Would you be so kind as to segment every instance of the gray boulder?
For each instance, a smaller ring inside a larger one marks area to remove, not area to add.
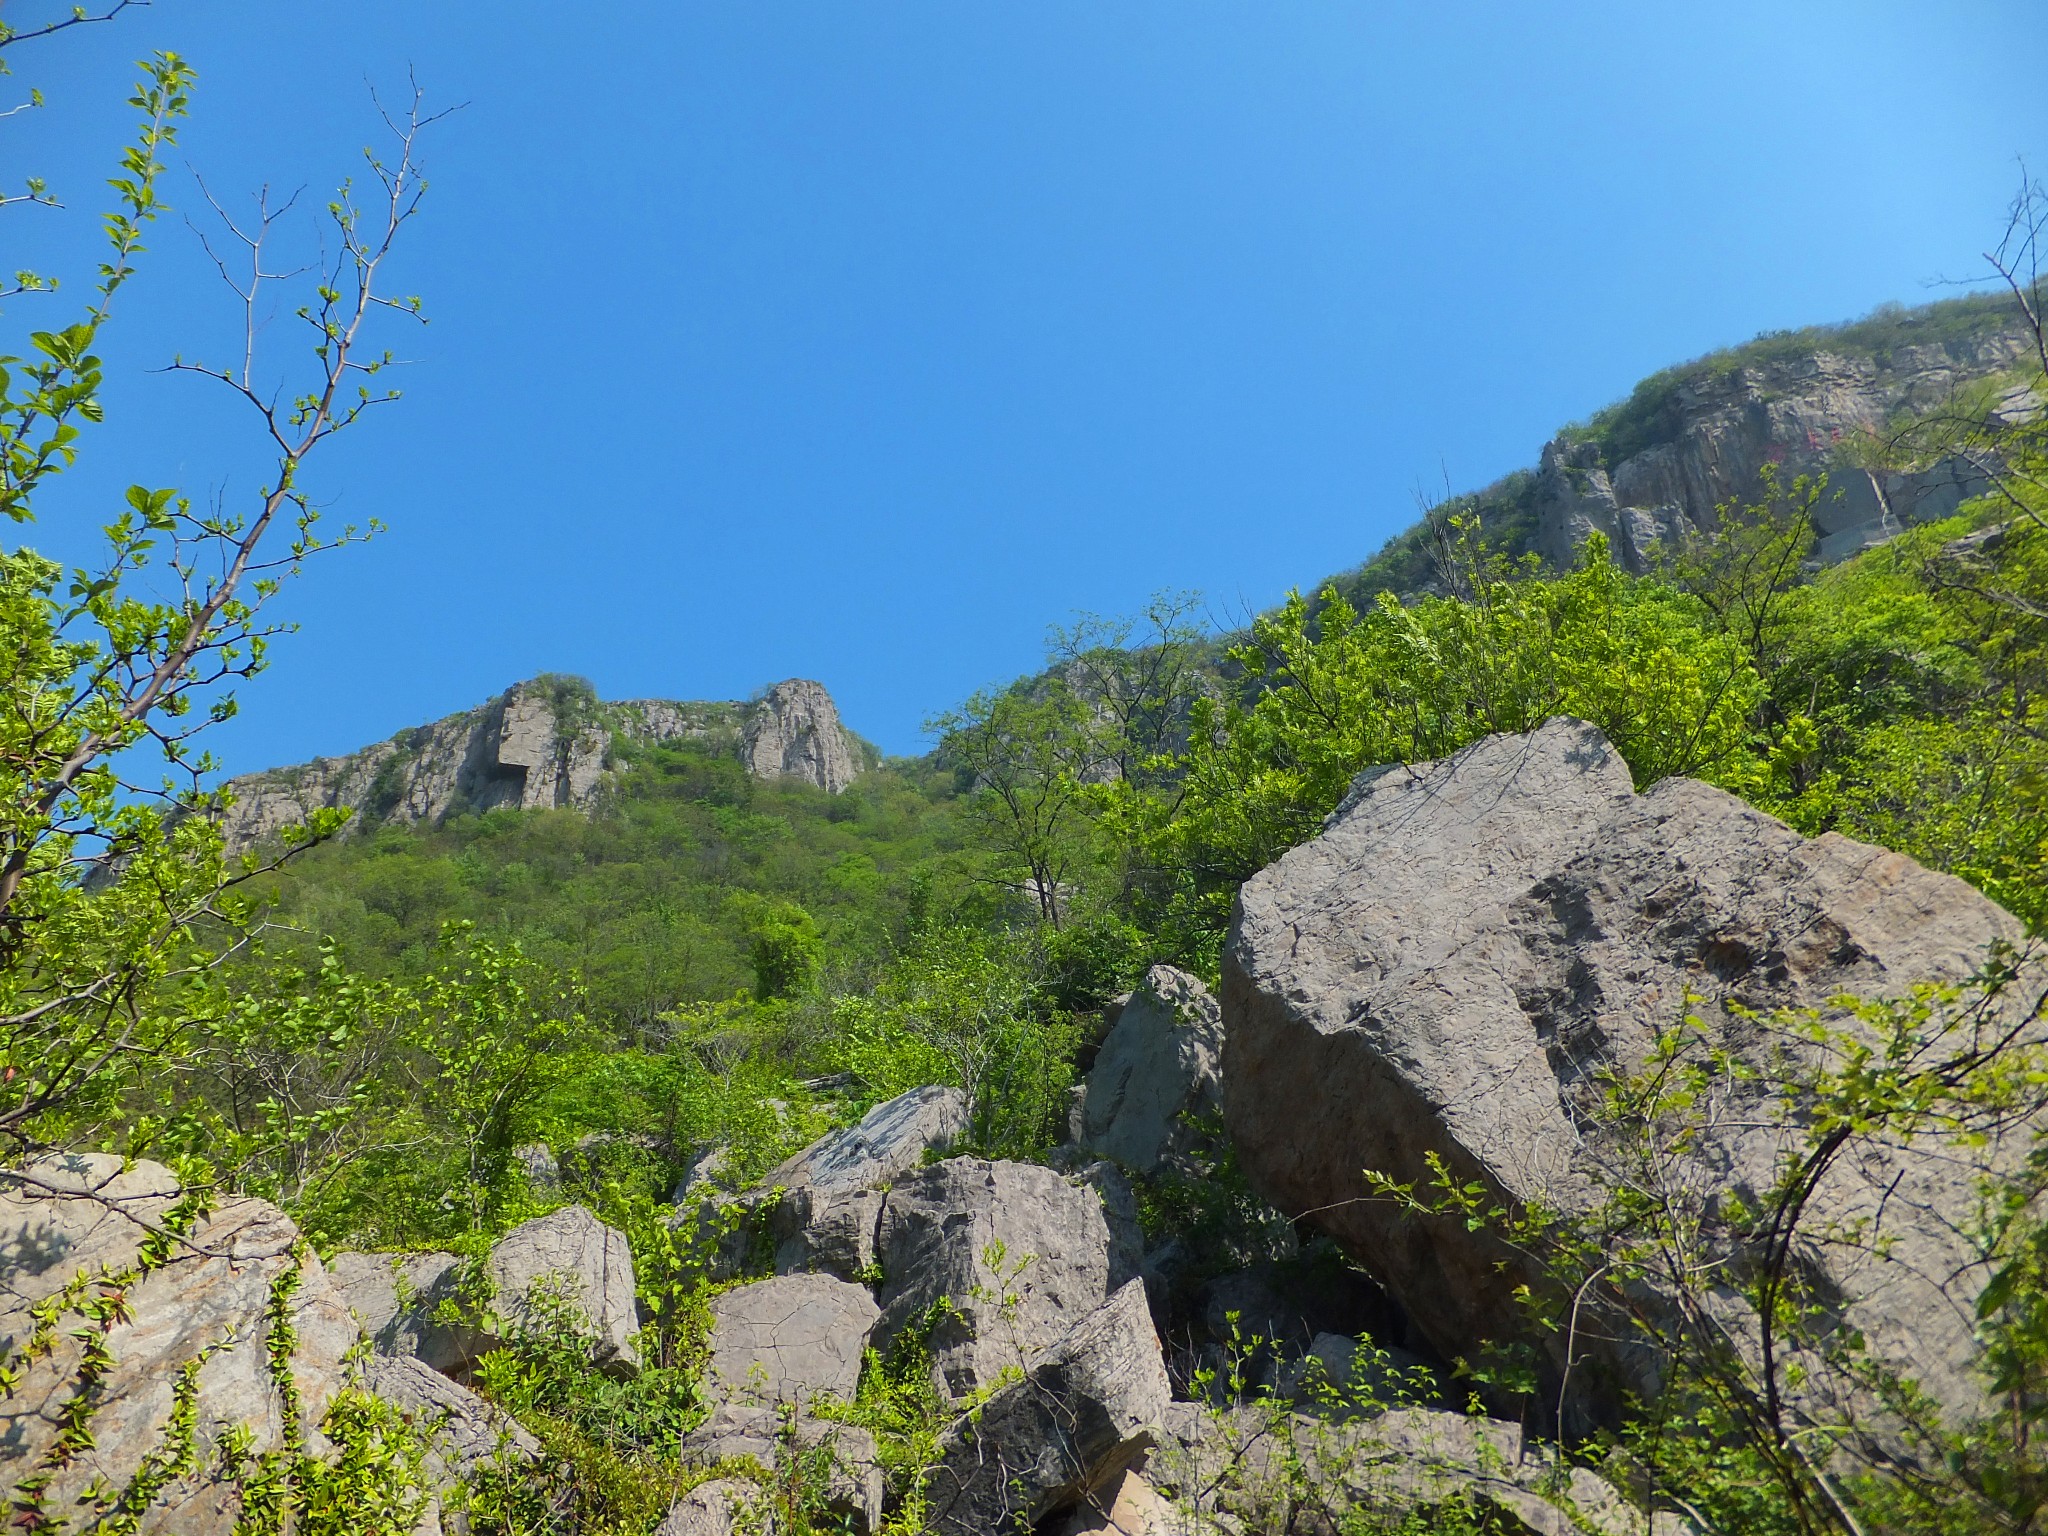
[[[1186,1529],[1189,1523],[1151,1484],[1135,1464],[1113,1473],[1104,1484],[1085,1491],[1081,1502],[1057,1528],[1057,1536],[1164,1536]]]
[[[728,1479],[715,1479],[698,1485],[671,1507],[661,1524],[655,1529],[654,1536],[731,1536],[738,1524],[738,1518],[754,1501],[757,1491],[754,1484]]]
[[[1183,1114],[1220,1111],[1221,1015],[1219,1005],[1197,978],[1167,965],[1154,965],[1125,1004],[1094,1060],[1080,1102],[1075,1139],[1082,1147],[1140,1173],[1150,1173],[1193,1138]]]
[[[1530,1536],[1687,1536],[1689,1528],[1673,1515],[1642,1513],[1605,1481],[1583,1469],[1562,1467],[1547,1447],[1524,1438],[1517,1424],[1421,1408],[1397,1409],[1367,1420],[1337,1423],[1289,1412],[1281,1404],[1262,1402],[1214,1410],[1187,1403],[1170,1405],[1159,1445],[1143,1464],[1148,1482],[1172,1500],[1185,1528],[1208,1532],[1284,1530],[1306,1536],[1335,1536],[1352,1529],[1410,1528],[1408,1522],[1446,1505],[1465,1503],[1487,1529]]]
[[[317,1425],[334,1395],[348,1385],[357,1327],[319,1260],[284,1213],[260,1199],[222,1199],[163,1247],[159,1263],[145,1253],[179,1206],[180,1191],[169,1169],[145,1161],[125,1170],[119,1157],[79,1153],[48,1158],[0,1177],[0,1350],[13,1355],[20,1379],[0,1401],[0,1479],[11,1491],[17,1524],[27,1519],[23,1481],[47,1471],[40,1505],[68,1528],[89,1525],[90,1488],[114,1496],[131,1486],[146,1457],[171,1448],[166,1438],[183,1369],[198,1363],[195,1435],[200,1471],[172,1476],[149,1501],[138,1530],[193,1536],[229,1536],[241,1514],[242,1489],[213,1472],[214,1452],[233,1433],[244,1433],[256,1454],[285,1447],[284,1405],[268,1356],[272,1289],[297,1272],[287,1307],[295,1339],[287,1368],[304,1424]],[[103,1333],[111,1364],[100,1380],[86,1425],[92,1440],[70,1458],[51,1458],[65,1410],[79,1395],[83,1344],[73,1331],[93,1326],[76,1306],[58,1306],[48,1351],[20,1357],[39,1327],[33,1310],[83,1276],[99,1277],[83,1293],[89,1302],[119,1294],[124,1304]],[[324,1455],[327,1446],[313,1431],[303,1448]]]
[[[778,1277],[723,1292],[711,1301],[710,1375],[714,1388],[724,1397],[770,1403],[801,1402],[823,1394],[851,1401],[858,1386],[865,1347],[881,1313],[865,1288],[829,1276],[805,1274]]]
[[[469,1330],[449,1316],[458,1306],[460,1257],[443,1252],[397,1254],[352,1252],[336,1253],[328,1269],[331,1277],[376,1354],[417,1358],[442,1374],[464,1370],[470,1361]]]
[[[1837,994],[1898,995],[1918,983],[1969,978],[1995,941],[2018,939],[2019,924],[1967,886],[1896,855],[1831,834],[1810,841],[1718,789],[1676,778],[1637,795],[1627,766],[1593,726],[1559,719],[1526,736],[1490,738],[1443,762],[1364,774],[1318,839],[1292,851],[1243,886],[1224,961],[1226,1117],[1247,1174],[1266,1199],[1332,1235],[1390,1291],[1435,1350],[1449,1359],[1520,1331],[1514,1287],[1539,1278],[1487,1232],[1365,1198],[1362,1168],[1430,1189],[1429,1154],[1494,1197],[1586,1211],[1603,1190],[1602,1072],[1642,1064],[1662,1030],[1696,1014],[1712,1040],[1760,1072],[1676,1174],[1699,1190],[1735,1189],[1759,1200],[1798,1138],[1770,1090],[1784,1037],[1721,1010],[1718,1003],[1834,1009]],[[1812,1224],[1844,1230],[1880,1217],[1888,1251],[1851,1243],[1812,1246],[1807,1280],[1844,1300],[1843,1321],[1950,1407],[1974,1406],[1972,1302],[1984,1276],[1965,1238],[1976,1198],[1970,1177],[1944,1159],[1908,1153],[1838,1167],[1809,1208]],[[1567,1416],[1609,1417],[1614,1384],[1653,1392],[1659,1364],[1645,1351],[1607,1342],[1626,1329],[1588,1328],[1572,1370]],[[1653,1275],[1643,1296],[1666,1296]]]
[[[373,1354],[363,1365],[364,1390],[400,1409],[402,1416],[426,1436],[430,1473],[435,1477],[437,1494],[445,1496],[458,1480],[468,1480],[487,1467],[529,1465],[541,1455],[541,1444],[511,1418],[475,1394],[415,1358]]]
[[[989,1532],[1033,1528],[1040,1520],[1075,1506],[1149,1447],[1171,1404],[1171,1392],[1141,1282],[1133,1281],[1032,1362],[1024,1379],[998,1390],[979,1411],[947,1432],[928,1486],[932,1528],[943,1536],[983,1536]]]
[[[683,1437],[680,1449],[685,1465],[711,1468],[737,1460],[751,1460],[771,1472],[783,1465],[784,1456],[801,1457],[801,1464],[823,1472],[822,1487],[815,1490],[828,1512],[846,1519],[858,1533],[876,1530],[880,1523],[885,1482],[873,1435],[855,1426],[817,1420],[764,1404],[727,1402],[720,1405],[706,1422]]]
[[[879,1225],[883,1317],[875,1338],[882,1347],[905,1329],[931,1321],[940,1303],[949,1304],[933,1323],[929,1337],[938,1383],[946,1394],[957,1399],[993,1384],[1006,1368],[1026,1365],[1108,1298],[1112,1242],[1098,1191],[1036,1165],[958,1157],[904,1176],[889,1192]]]
[[[579,1327],[589,1340],[593,1362],[624,1371],[638,1369],[638,1354],[632,1338],[638,1327],[633,1260],[624,1234],[603,1224],[581,1205],[572,1205],[518,1225],[491,1248],[486,1268],[499,1329],[479,1330],[469,1342],[472,1359],[497,1346],[508,1334],[545,1325],[568,1308],[580,1317]]]

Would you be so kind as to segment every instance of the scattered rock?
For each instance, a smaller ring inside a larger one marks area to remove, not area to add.
[[[430,1463],[438,1482],[437,1492],[444,1497],[458,1480],[468,1480],[486,1466],[531,1463],[541,1455],[542,1445],[511,1418],[474,1393],[416,1359],[373,1354],[363,1365],[363,1385],[368,1392],[399,1408],[407,1421],[427,1432]]]
[[[1024,1379],[998,1390],[975,1416],[960,1422],[942,1439],[940,1463],[929,1483],[932,1528],[944,1536],[983,1536],[989,1532],[1032,1528],[1042,1519],[1074,1506],[1146,1450],[1170,1406],[1171,1393],[1141,1282],[1132,1282],[1032,1362]]]
[[[753,1484],[727,1479],[717,1479],[700,1484],[673,1505],[653,1536],[734,1536],[738,1513],[753,1503],[757,1491]]]
[[[453,1308],[457,1301],[460,1259],[455,1254],[436,1252],[402,1254],[345,1252],[335,1254],[328,1272],[377,1354],[414,1357],[446,1375],[463,1370],[469,1361],[468,1330],[436,1314]]]
[[[1111,1239],[1098,1193],[1036,1165],[958,1157],[906,1175],[889,1191],[879,1226],[883,1319],[875,1334],[881,1346],[905,1329],[926,1322],[939,1302],[951,1303],[930,1331],[929,1341],[941,1390],[958,1399],[993,1383],[1005,1368],[1027,1364],[1107,1298]]]
[[[633,1262],[625,1235],[601,1223],[584,1206],[572,1205],[516,1226],[491,1249],[487,1265],[494,1312],[514,1331],[543,1325],[555,1315],[551,1300],[567,1303],[581,1314],[593,1362],[631,1372],[640,1363],[632,1337],[638,1326]],[[497,1346],[503,1340],[481,1331],[469,1342],[472,1359]]]
[[[285,1430],[281,1401],[268,1356],[268,1313],[274,1288],[296,1271],[297,1283],[287,1305],[296,1340],[288,1370],[306,1424],[316,1424],[351,1376],[346,1357],[359,1336],[342,1298],[288,1216],[261,1199],[223,1199],[171,1244],[163,1261],[141,1273],[145,1243],[172,1217],[181,1194],[169,1169],[95,1153],[50,1157],[0,1178],[0,1339],[19,1351],[37,1329],[31,1309],[84,1274],[106,1277],[85,1290],[89,1301],[120,1292],[126,1313],[104,1335],[111,1361],[87,1424],[92,1443],[51,1472],[41,1500],[55,1518],[83,1525],[89,1514],[78,1502],[95,1484],[114,1495],[130,1486],[146,1456],[163,1448],[182,1369],[197,1360],[197,1444],[211,1447],[239,1428],[255,1453],[280,1448]],[[61,1311],[49,1352],[20,1363],[19,1384],[0,1401],[0,1466],[17,1516],[24,1512],[20,1487],[53,1448],[65,1408],[77,1395],[83,1344],[72,1332],[86,1323],[76,1310]],[[211,1473],[173,1477],[151,1500],[140,1529],[192,1536],[228,1536],[240,1516],[241,1490]],[[325,1450],[316,1433],[307,1448]]]
[[[1723,791],[1675,778],[1637,796],[1627,766],[1593,726],[1559,719],[1526,736],[1492,737],[1443,762],[1363,774],[1320,838],[1291,852],[1243,886],[1224,962],[1226,1116],[1246,1172],[1266,1199],[1330,1233],[1388,1288],[1438,1354],[1450,1359],[1519,1331],[1514,1286],[1537,1278],[1488,1233],[1458,1220],[1419,1219],[1392,1202],[1363,1199],[1362,1168],[1430,1188],[1429,1153],[1497,1196],[1579,1211],[1599,1199],[1601,1139],[1590,1132],[1605,1070],[1644,1062],[1659,1029],[1690,1013],[1762,1078],[1695,1150],[1697,1177],[1712,1187],[1766,1190],[1796,1137],[1771,1093],[1775,1040],[1713,1005],[1831,1007],[1837,994],[1896,995],[1917,983],[1967,979],[1995,940],[2018,938],[2019,924],[1960,881],[1834,834],[1809,840]],[[1976,1197],[1971,1180],[1936,1157],[1908,1154],[1832,1173],[1809,1212],[1819,1226],[1848,1225],[1883,1210],[1889,1258],[1844,1245],[1815,1245],[1806,1282],[1846,1300],[1845,1321],[1866,1337],[1873,1360],[1902,1364],[1951,1408],[1978,1402],[1969,1301],[1984,1278],[1964,1238]],[[1593,1331],[1571,1375],[1574,1423],[1611,1418],[1621,1387],[1654,1390],[1657,1364]]]
[[[788,1451],[805,1458],[829,1457],[824,1495],[829,1512],[849,1519],[857,1532],[874,1531],[880,1523],[885,1481],[873,1437],[861,1428],[791,1414],[764,1404],[726,1402],[720,1405],[703,1425],[683,1437],[680,1451],[686,1465],[708,1467],[747,1458],[772,1471]]]
[[[1183,1114],[1220,1111],[1221,1013],[1216,1001],[1197,978],[1167,965],[1154,965],[1123,1008],[1096,1057],[1085,1084],[1075,1140],[1088,1149],[1140,1173],[1149,1173],[1191,1139],[1193,1132]]]
[[[1111,1475],[1106,1483],[1085,1492],[1081,1503],[1058,1528],[1057,1536],[1168,1536],[1182,1526],[1172,1506],[1162,1498],[1135,1466],[1128,1466]]]
[[[1164,1420],[1164,1444],[1146,1462],[1147,1477],[1160,1491],[1193,1507],[1204,1529],[1286,1530],[1308,1536],[1334,1536],[1359,1524],[1393,1526],[1453,1502],[1468,1501],[1488,1529],[1542,1536],[1688,1536],[1685,1523],[1665,1513],[1647,1518],[1604,1481],[1582,1469],[1562,1469],[1545,1447],[1525,1440],[1515,1424],[1420,1408],[1398,1409],[1370,1419],[1337,1424],[1289,1412],[1277,1404],[1259,1402],[1216,1411],[1189,1404],[1173,1404]]]
[[[710,1376],[715,1389],[728,1398],[773,1403],[804,1401],[823,1394],[851,1401],[857,1389],[867,1341],[881,1313],[865,1288],[825,1275],[804,1274],[778,1277],[723,1292],[713,1298]]]

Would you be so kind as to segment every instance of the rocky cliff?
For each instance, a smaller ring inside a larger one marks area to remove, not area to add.
[[[434,825],[456,810],[590,808],[617,762],[621,744],[700,741],[734,753],[756,778],[796,778],[836,794],[876,759],[874,749],[844,728],[830,694],[814,680],[788,679],[749,702],[646,700],[605,703],[580,679],[546,676],[518,684],[481,706],[405,731],[356,753],[236,778],[226,786],[232,799],[221,820],[229,853],[251,848],[323,808],[346,807],[356,812],[347,830],[390,823]]]
[[[1559,433],[1542,449],[1537,466],[1448,503],[1444,510],[1478,516],[1494,548],[1539,555],[1552,566],[1566,565],[1595,531],[1606,535],[1618,564],[1639,574],[1651,563],[1653,549],[1715,525],[1719,506],[1757,500],[1765,467],[1776,465],[1782,480],[1826,471],[1830,483],[1818,516],[1816,559],[1831,564],[1895,535],[1907,526],[1952,514],[1962,501],[1990,489],[1981,467],[1953,458],[1907,474],[1868,469],[1873,443],[1907,421],[1939,411],[1963,390],[1993,382],[2004,391],[2003,412],[2033,409],[2030,341],[2003,299],[1988,294],[1905,311],[1896,307],[1850,324],[1772,335],[1664,371],[1640,383],[1628,398]],[[1432,590],[1437,582],[1420,525],[1394,539],[1372,562],[1336,582],[1355,601],[1382,590],[1404,593]]]

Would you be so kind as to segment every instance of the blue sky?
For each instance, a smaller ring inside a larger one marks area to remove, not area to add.
[[[40,86],[50,105],[6,122],[8,175],[45,174],[73,212],[6,211],[9,259],[73,263],[127,118],[128,61],[159,46],[184,52],[202,76],[181,154],[228,201],[264,183],[316,193],[349,168],[374,126],[365,81],[399,91],[410,66],[436,103],[468,103],[424,147],[435,185],[396,274],[434,323],[402,338],[408,399],[342,440],[309,477],[336,520],[380,518],[389,534],[322,562],[283,602],[300,624],[215,745],[231,771],[350,749],[549,669],[588,675],[605,696],[741,697],[786,675],[824,680],[852,725],[894,752],[922,750],[925,717],[1036,664],[1048,624],[1135,608],[1159,588],[1198,589],[1226,617],[1360,561],[1413,518],[1417,490],[1473,488],[1534,459],[1543,439],[1659,367],[1767,329],[1846,317],[1977,271],[2026,156],[2048,164],[2048,97],[2038,87],[2048,14],[2035,0],[1787,5],[1074,3],[604,3],[166,0],[15,57],[15,87]],[[109,413],[31,539],[67,551],[130,480],[245,500],[259,481],[248,428],[198,381],[152,371],[173,353],[222,356],[240,319],[182,223],[167,222],[108,342]],[[14,303],[7,336],[60,312]],[[283,317],[264,336],[281,361],[297,343]],[[199,205],[181,164],[171,200]]]

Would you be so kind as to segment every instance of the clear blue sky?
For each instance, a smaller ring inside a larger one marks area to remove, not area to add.
[[[366,79],[397,90],[411,65],[435,101],[470,104],[426,145],[435,185],[398,280],[426,299],[434,324],[406,342],[409,398],[311,470],[336,519],[379,517],[391,532],[323,563],[285,602],[301,624],[216,745],[233,771],[350,749],[549,669],[588,675],[605,696],[737,697],[791,674],[823,679],[852,725],[893,751],[921,750],[924,717],[1036,664],[1047,624],[1190,587],[1230,614],[1360,561],[1412,519],[1417,487],[1472,488],[1533,460],[1544,438],[1658,367],[1767,329],[1846,317],[1976,270],[2027,155],[2048,166],[2047,10],[2037,2],[1720,4],[913,3],[608,3],[164,0],[15,59],[51,105],[5,123],[7,176],[41,172],[83,213],[126,125],[127,60],[174,46],[202,73],[182,153],[222,195],[332,181],[370,134]],[[148,372],[176,350],[220,356],[239,322],[188,235],[169,224],[110,344],[110,417],[34,538],[58,548],[131,479],[245,499],[257,483],[246,430],[196,381]],[[75,224],[13,209],[8,260],[64,257]],[[43,314],[17,301],[8,334]]]

